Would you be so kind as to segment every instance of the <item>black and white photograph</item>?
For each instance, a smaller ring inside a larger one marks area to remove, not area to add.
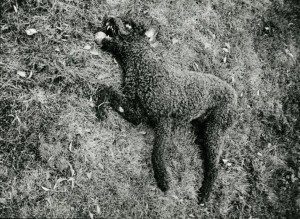
[[[247,218],[251,219],[270,218],[300,218],[300,0],[62,0],[0,0],[0,218],[171,218]]]

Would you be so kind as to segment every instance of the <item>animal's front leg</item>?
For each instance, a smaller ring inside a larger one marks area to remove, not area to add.
[[[140,123],[142,119],[141,110],[137,107],[135,102],[133,101],[128,100],[120,91],[118,91],[112,87],[103,84],[98,87],[98,88],[94,97],[96,108],[96,116],[100,119],[102,119],[106,117],[106,111],[105,107],[109,105],[125,119],[130,122],[134,124],[138,124]]]
[[[96,92],[93,97],[95,104],[96,115],[98,119],[102,120],[106,118],[107,116],[106,107],[111,105],[112,98],[121,100],[121,98],[114,89],[113,87],[104,84],[100,84],[102,85],[99,85]]]
[[[158,186],[161,190],[165,192],[169,189],[169,179],[166,167],[166,158],[165,156],[167,148],[170,147],[171,142],[172,144],[171,138],[172,122],[169,118],[160,122],[159,123],[155,128],[155,140],[153,149],[152,154],[152,163],[154,172],[154,176],[156,180]]]

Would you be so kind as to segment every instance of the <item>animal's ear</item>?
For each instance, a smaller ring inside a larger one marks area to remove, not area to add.
[[[146,31],[145,32],[146,37],[148,37],[150,44],[152,44],[156,42],[156,37],[158,33],[157,29],[153,27],[151,27]]]

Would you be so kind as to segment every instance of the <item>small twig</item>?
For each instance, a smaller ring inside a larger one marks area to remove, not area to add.
[[[109,102],[103,102],[96,107],[98,108],[104,105],[105,104],[109,104]]]

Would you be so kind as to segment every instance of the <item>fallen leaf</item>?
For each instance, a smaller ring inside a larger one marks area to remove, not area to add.
[[[91,107],[95,107],[95,104],[92,98],[92,95],[89,100],[89,106]]]
[[[158,42],[153,42],[155,43],[150,43],[150,46],[154,48],[156,48],[158,46]]]
[[[195,71],[199,71],[199,65],[195,62],[194,61],[193,66]]]
[[[69,147],[69,151],[72,152],[72,142],[70,142]]]
[[[41,186],[43,190],[48,191],[51,189]]]
[[[2,204],[6,204],[6,199],[4,198],[0,198],[0,203]]]
[[[75,174],[75,172],[71,164],[68,162],[69,168],[70,168],[71,176],[74,176]]]
[[[45,198],[45,199],[48,203],[51,207],[52,206],[52,202],[51,197],[49,197]]]
[[[95,50],[93,50],[89,52],[93,55],[97,55],[97,56],[101,54],[97,51]]]
[[[229,53],[229,49],[227,48],[222,48],[223,51],[227,53]]]
[[[125,27],[128,29],[132,29],[132,26],[130,24],[126,24]]]
[[[17,74],[21,77],[26,77],[26,72],[22,71],[17,71]]]
[[[33,71],[30,71],[30,73],[28,77],[29,80],[32,76],[33,74]]]
[[[92,174],[92,172],[90,172],[86,174],[89,180],[90,178],[91,180]]]
[[[145,34],[149,39],[150,42],[154,42],[156,39],[155,40],[157,33],[157,31],[153,28],[151,28],[145,32]]]
[[[67,180],[66,178],[59,178],[56,182],[53,188],[53,190],[55,190],[61,182]]]
[[[101,212],[100,206],[97,204],[96,206],[96,210],[97,214],[100,214]]]
[[[262,153],[258,152],[257,154],[258,156],[262,156]]]
[[[285,53],[291,57],[293,59],[294,59],[294,55],[287,49],[285,49]]]
[[[291,176],[291,181],[292,183],[296,182],[298,178],[293,174]]]
[[[228,163],[228,160],[226,159],[222,159],[222,160],[224,164]]]
[[[74,189],[75,181],[76,180],[72,177],[71,177],[67,180],[70,181],[71,181],[71,188]]]
[[[89,210],[89,217],[92,219],[94,218],[93,212],[92,214]]]
[[[225,45],[229,50],[231,47],[229,43],[225,43]]]
[[[178,196],[174,195],[171,196],[175,199],[179,199]]]
[[[26,34],[30,36],[36,34],[37,32],[37,30],[33,28],[32,28],[25,30]]]
[[[104,170],[104,166],[100,163],[98,163],[98,167],[102,170]]]
[[[179,42],[179,40],[175,38],[172,39],[172,44],[175,44]]]
[[[17,14],[18,12],[17,6],[13,5],[14,10]]]
[[[8,25],[4,24],[6,25],[4,25],[1,27],[1,31],[7,30],[9,28]]]
[[[85,51],[86,50],[90,50],[91,48],[91,46],[87,44],[87,45],[84,46]]]

